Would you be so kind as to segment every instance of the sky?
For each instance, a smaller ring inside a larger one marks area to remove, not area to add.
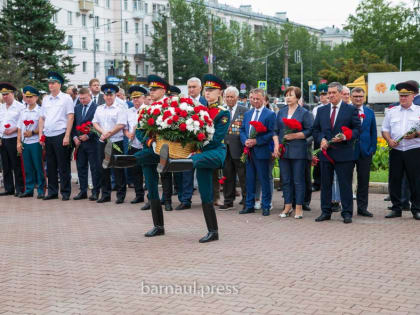
[[[252,5],[252,11],[274,16],[275,12],[280,12],[287,11],[288,20],[317,28],[321,28],[333,25],[340,28],[346,23],[347,18],[350,14],[354,14],[360,0],[295,0],[291,1],[279,0],[219,0],[219,4],[226,4],[238,7],[241,5]],[[390,0],[392,3],[397,4],[401,2],[409,3],[409,0],[402,1],[400,0]]]

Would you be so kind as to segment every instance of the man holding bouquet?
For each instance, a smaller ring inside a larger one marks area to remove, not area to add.
[[[340,190],[342,205],[342,215],[344,223],[352,223],[353,207],[352,180],[354,157],[354,150],[353,146],[354,140],[358,138],[360,130],[360,121],[357,110],[354,106],[344,103],[341,98],[342,85],[337,82],[331,82],[328,87],[329,104],[319,108],[313,127],[313,135],[315,140],[320,142],[322,151],[320,155],[321,171],[321,206],[322,214],[314,221],[319,222],[331,219],[332,184],[335,169],[337,174]]]

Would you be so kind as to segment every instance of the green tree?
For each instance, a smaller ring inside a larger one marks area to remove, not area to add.
[[[64,44],[65,34],[63,31],[57,29],[52,20],[53,16],[58,10],[53,7],[49,1],[43,0],[8,0],[7,5],[3,9],[0,19],[0,55],[1,59],[18,60],[24,62],[26,66],[24,73],[27,79],[27,83],[41,88],[45,88],[45,80],[47,76],[47,72],[52,69],[57,70],[63,74],[73,73],[75,65],[72,64],[72,58],[63,55],[63,51],[70,48]],[[4,73],[1,73],[2,77],[6,77]]]

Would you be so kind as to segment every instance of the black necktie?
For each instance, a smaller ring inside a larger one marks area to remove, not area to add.
[[[85,105],[84,104],[82,111],[82,121],[84,119],[86,114],[87,108],[89,106]]]

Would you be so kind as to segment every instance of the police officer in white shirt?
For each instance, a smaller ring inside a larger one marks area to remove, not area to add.
[[[60,190],[63,202],[69,200],[71,193],[71,174],[70,161],[71,157],[70,136],[73,125],[74,117],[74,106],[72,98],[67,94],[61,92],[61,87],[64,82],[64,78],[57,72],[48,72],[48,86],[51,94],[47,95],[43,100],[41,110],[41,116],[39,122],[39,137],[41,145],[45,145],[47,165],[48,189],[48,193],[42,200],[58,199],[58,172],[60,176]],[[45,143],[43,140],[45,134]]]
[[[390,218],[401,217],[402,210],[401,195],[401,189],[403,174],[406,173],[408,180],[411,196],[411,210],[414,219],[420,220],[420,170],[419,166],[420,154],[420,106],[414,105],[413,103],[415,87],[408,82],[402,82],[396,85],[399,95],[400,105],[394,107],[387,112],[382,125],[382,134],[388,144],[392,149],[389,155],[390,166],[389,169],[389,188],[392,205],[392,210],[385,218]]]
[[[3,166],[3,174],[5,191],[0,193],[0,196],[9,195],[13,195],[18,196],[24,192],[23,173],[21,165],[21,157],[17,157],[17,136],[18,122],[21,112],[25,109],[24,105],[16,100],[14,94],[16,89],[11,83],[0,83],[0,92],[2,95],[4,103],[0,105],[0,115],[2,122],[0,128],[1,145],[0,150]]]
[[[142,145],[135,135],[135,132],[137,127],[139,114],[138,113],[140,106],[144,104],[145,95],[149,92],[143,87],[139,86],[131,86],[128,91],[134,106],[127,110],[128,116],[128,128],[125,129],[125,136],[130,140],[130,146],[128,152],[129,155],[133,155],[142,149]],[[133,204],[144,202],[144,193],[145,195],[143,184],[143,173],[142,169],[140,165],[135,165],[137,166],[132,167],[127,170],[132,179],[136,195],[135,199],[130,202]]]
[[[117,155],[123,153],[123,130],[127,124],[127,111],[117,104],[116,99],[116,94],[120,88],[112,84],[106,84],[101,87],[101,89],[104,94],[105,104],[98,107],[96,111],[92,122],[94,127],[101,135],[99,141],[99,149],[98,147],[102,196],[97,202],[102,203],[111,201],[111,169],[109,168],[104,169],[102,166],[102,162],[105,156],[104,152],[106,141],[111,141],[113,144],[113,149]],[[126,186],[124,183],[124,170],[120,168],[114,168],[115,180],[115,186],[117,190],[117,198],[116,203],[119,204],[123,203],[126,195]],[[114,149],[117,146],[119,150]]]

